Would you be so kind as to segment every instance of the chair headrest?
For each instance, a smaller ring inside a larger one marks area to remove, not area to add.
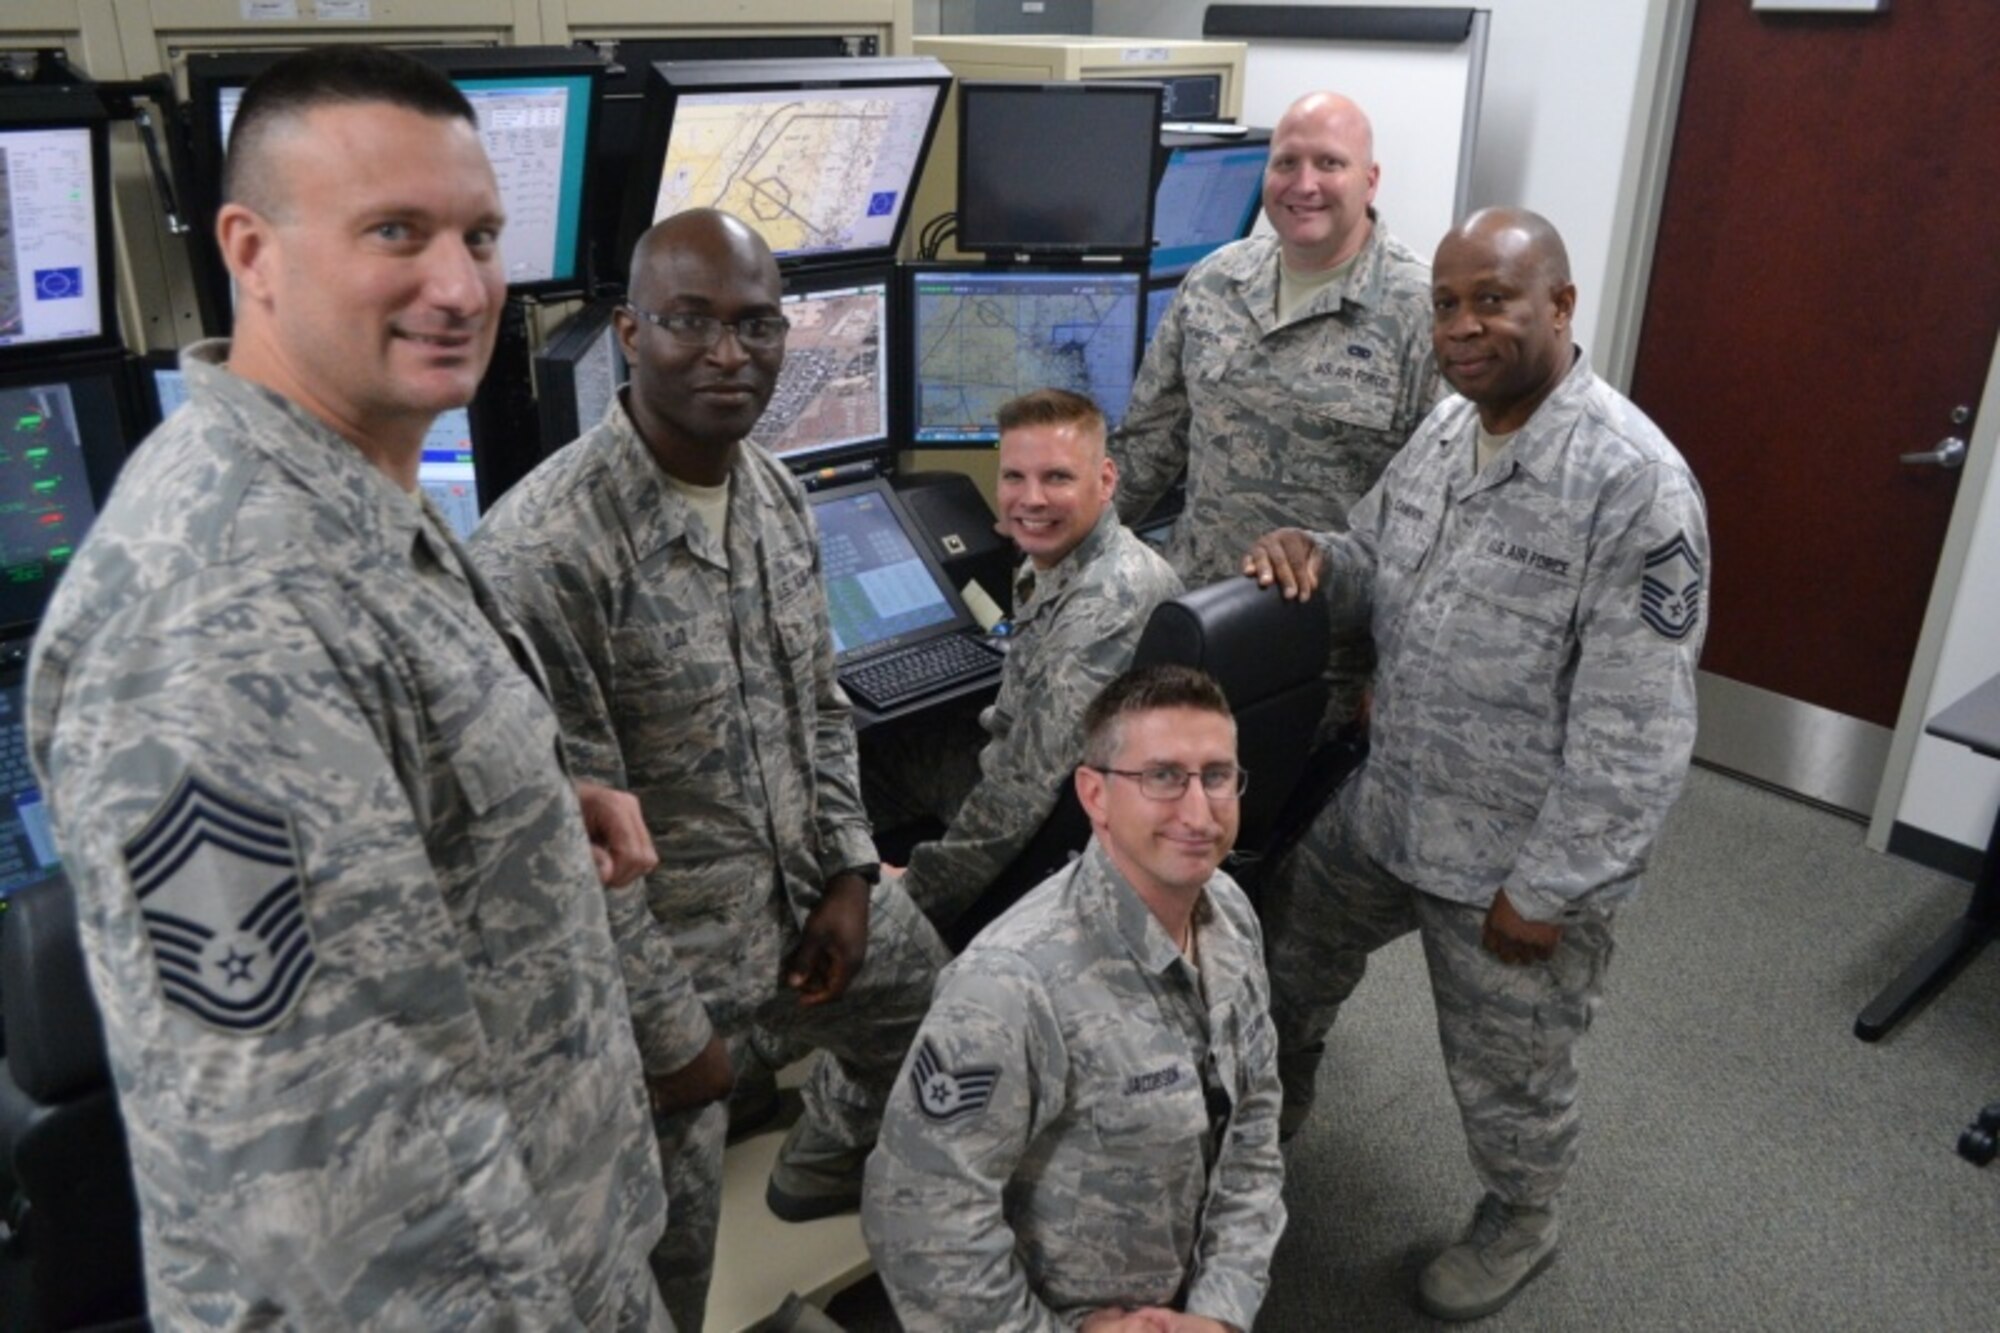
[[[59,877],[21,890],[14,895],[0,930],[0,1001],[3,1005],[8,1071],[22,1091],[42,1105],[60,1104],[106,1085],[109,1075],[101,1019],[84,963],[73,896],[68,881]]]
[[[1330,654],[1330,627],[1324,600],[1314,597],[1301,602],[1286,601],[1278,587],[1262,588],[1250,577],[1234,577],[1190,592],[1159,605],[1148,621],[1134,655],[1134,666],[1172,663],[1198,667],[1216,678],[1237,711],[1324,673]]]

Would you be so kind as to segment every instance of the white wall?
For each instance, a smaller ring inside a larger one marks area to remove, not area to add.
[[[1977,496],[1961,494],[1961,505],[1976,501],[1963,575],[1952,598],[1936,668],[1911,721],[1928,719],[2000,671],[2000,613],[1995,613],[1996,585],[2000,585],[2000,460],[1996,460],[1996,437],[2000,437],[2000,344],[1996,347],[1981,407],[1969,433],[1973,458],[1961,485],[1980,487]],[[2000,804],[2000,763],[1949,742],[1925,735],[1918,740],[1895,816],[1900,822],[1974,848],[1985,848]]]
[[[1649,0],[1485,0],[1491,15],[1485,82],[1471,184],[1471,205],[1514,204],[1548,215],[1564,235],[1579,290],[1578,341],[1595,352],[1612,313],[1604,308],[1613,256],[1613,227],[1645,36]],[[1198,37],[1209,0],[1095,0],[1095,32],[1112,35]],[[1402,238],[1425,255],[1439,238],[1406,236]],[[1442,7],[1442,0],[1399,0],[1403,3]]]

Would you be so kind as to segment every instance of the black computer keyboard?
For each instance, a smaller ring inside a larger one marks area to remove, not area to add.
[[[880,712],[945,689],[964,680],[999,670],[1000,657],[970,636],[955,633],[844,668],[839,676],[844,687],[862,703]]]

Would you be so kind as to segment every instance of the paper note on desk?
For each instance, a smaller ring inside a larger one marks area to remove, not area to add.
[[[998,605],[975,580],[967,583],[961,591],[962,597],[982,630],[990,632],[1003,617],[1003,612]]]

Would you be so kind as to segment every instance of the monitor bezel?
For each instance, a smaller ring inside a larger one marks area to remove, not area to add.
[[[215,219],[219,210],[226,147],[217,124],[223,91],[244,88],[255,76],[293,51],[192,52],[187,58],[191,210],[195,216],[193,252],[204,326],[212,336],[226,336],[233,322],[229,277],[215,239]],[[578,222],[570,256],[571,277],[508,284],[509,295],[558,296],[589,292],[595,279],[590,269],[591,200],[595,168],[595,140],[602,102],[605,72],[602,60],[590,51],[567,46],[540,45],[511,47],[402,47],[394,48],[433,66],[454,80],[586,76],[590,84],[585,100],[583,173],[579,181]]]
[[[1025,256],[1036,261],[1085,258],[1147,259],[1151,254],[1158,180],[1160,173],[1159,147],[1164,89],[1159,82],[1133,79],[1068,81],[962,80],[958,86],[958,163],[955,207],[957,249],[970,254],[993,256]],[[967,194],[971,173],[967,171],[973,117],[967,114],[967,100],[977,102],[988,92],[1038,92],[1047,96],[1151,97],[1153,126],[1147,137],[1149,176],[1153,184],[1145,193],[1141,236],[1131,245],[1071,243],[1025,245],[994,238],[981,238],[968,229]]]
[[[781,270],[850,266],[894,260],[913,211],[916,193],[935,140],[952,81],[950,70],[930,57],[820,57],[789,59],[655,61],[648,76],[642,130],[626,192],[626,215],[618,247],[628,257],[641,235],[652,225],[675,114],[682,94],[729,94],[931,86],[934,90],[931,111],[907,187],[902,191],[888,244],[844,251],[778,255]]]
[[[1266,165],[1269,160],[1269,136],[1232,138],[1228,139],[1168,134],[1162,137],[1154,187],[1154,205],[1153,224],[1155,251],[1159,248],[1159,194],[1176,153],[1207,154],[1257,149]],[[1240,229],[1233,238],[1218,245],[1216,249],[1247,237],[1251,234],[1262,211],[1262,171]],[[1178,265],[1161,267],[1149,258],[1149,276],[1156,280],[1178,280],[1186,275],[1201,259]]]
[[[124,463],[143,434],[133,431],[139,416],[131,389],[130,358],[118,351],[57,361],[51,360],[22,365],[0,365],[0,391],[61,383],[70,389],[94,513],[93,524],[101,516]],[[47,602],[31,617],[21,617],[0,606],[0,640],[17,638],[35,631]],[[79,381],[97,381],[80,391]]]
[[[36,85],[20,87],[0,87],[0,130],[84,129],[89,133],[96,249],[95,280],[100,328],[98,334],[62,339],[21,342],[0,346],[0,367],[47,363],[74,358],[82,360],[123,349],[118,312],[117,244],[113,220],[113,189],[109,148],[110,115],[96,94],[82,85]]]
[[[817,515],[818,508],[871,493],[883,499],[954,613],[950,622],[936,623],[885,638],[867,646],[848,649],[835,654],[837,666],[844,667],[904,648],[911,644],[957,632],[968,631],[979,632],[981,628],[959,588],[933,552],[922,525],[902,501],[889,478],[880,476],[807,492],[808,503],[814,512],[815,544],[824,541]]]
[[[891,470],[898,440],[905,438],[900,381],[901,349],[904,342],[900,293],[900,265],[889,259],[836,267],[801,268],[783,273],[782,296],[808,295],[871,282],[881,282],[885,285],[883,315],[882,366],[886,400],[882,434],[873,439],[820,447],[805,455],[773,454],[798,476],[808,477],[863,460],[876,462],[884,473]]]
[[[941,273],[990,276],[1029,275],[1085,276],[1123,275],[1134,283],[1139,306],[1134,322],[1132,375],[1135,383],[1144,349],[1143,320],[1147,270],[1143,257],[1127,256],[1114,262],[1053,259],[1033,262],[921,261],[899,265],[900,326],[904,332],[901,365],[902,425],[899,437],[908,451],[924,451],[946,449],[997,449],[999,437],[997,426],[990,436],[960,437],[948,440],[927,440],[919,437],[918,372],[920,354],[916,286],[924,279]]]

